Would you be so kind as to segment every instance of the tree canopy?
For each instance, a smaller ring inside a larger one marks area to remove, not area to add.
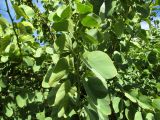
[[[4,16],[0,15],[0,111],[0,120],[24,119],[31,120],[121,120],[159,120],[160,118],[160,44],[160,37],[159,20],[155,19],[159,10],[160,0],[41,0],[40,3],[44,10],[43,12],[32,0],[5,0],[6,12],[10,20],[9,22]],[[146,30],[141,28],[141,22],[146,22],[150,28]],[[15,17],[10,13],[13,11],[15,12]]]

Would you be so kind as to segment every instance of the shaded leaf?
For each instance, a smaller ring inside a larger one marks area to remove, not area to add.
[[[56,65],[55,68],[54,68],[49,80],[49,84],[51,87],[55,84],[54,83],[62,79],[67,77],[69,66],[68,67],[68,62],[66,58],[61,58]]]

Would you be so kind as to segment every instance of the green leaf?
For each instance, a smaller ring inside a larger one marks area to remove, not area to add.
[[[155,0],[155,5],[160,5],[160,0]]]
[[[89,0],[93,6],[94,9],[93,12],[98,15],[100,10],[101,5],[103,4],[104,0]]]
[[[54,113],[55,118],[57,116],[58,118],[63,117],[66,111],[67,111],[69,99],[68,93],[70,90],[71,84],[69,80],[66,80],[66,81],[57,86],[52,88],[51,92],[50,92],[48,97],[48,101],[50,105],[54,106],[54,111],[57,111],[55,112]]]
[[[92,44],[98,44],[100,39],[101,39],[99,35],[99,31],[96,29],[92,29],[88,30],[84,33],[82,34],[82,38],[87,42],[91,43]]]
[[[117,71],[114,65],[113,64],[112,60],[110,58],[106,53],[99,51],[94,51],[92,52],[85,52],[83,55],[83,60],[87,67],[91,70],[92,70],[93,74],[94,72],[95,74],[98,78],[102,80],[106,79],[110,79],[116,76],[117,75]]]
[[[53,48],[49,47],[46,47],[46,53],[51,54],[53,54]]]
[[[73,26],[71,25],[73,25],[71,20],[64,20],[62,21],[61,21],[53,23],[53,29],[57,31],[72,31],[73,30]]]
[[[99,27],[99,26],[101,22],[101,18],[95,14],[93,13],[91,13],[87,15],[81,20],[81,24],[84,26],[92,28],[95,27]]]
[[[51,76],[53,69],[53,67],[51,66],[49,66],[47,72],[44,77],[42,83],[42,87],[45,88],[49,88],[50,87],[49,82],[49,80]]]
[[[148,5],[142,5],[144,6],[140,5],[137,5],[137,12],[141,13],[142,17],[147,18],[150,14],[150,9]]]
[[[138,92],[136,89],[134,90],[133,90],[130,92],[129,93],[125,92],[125,96],[130,100],[135,103],[139,103],[137,104],[144,109],[147,109],[152,110],[153,109],[151,105],[151,100],[146,96],[139,93]]]
[[[29,18],[25,13],[23,9],[18,6],[14,4],[13,7],[16,13],[16,19],[20,19],[18,18],[23,17],[27,19]]]
[[[122,100],[118,97],[114,97],[112,101],[113,105],[114,112],[117,113],[121,110],[119,108],[120,100]]]
[[[88,100],[91,105],[91,107],[97,111],[99,115],[99,116],[103,118],[103,117],[111,114],[110,104],[109,99],[107,87],[107,85],[100,80],[96,78],[87,78],[89,79],[85,79],[83,82],[83,85],[87,94],[87,96]],[[93,106],[95,107],[92,107]]]
[[[72,42],[70,36],[64,33],[63,33],[60,35],[59,36],[55,42],[54,45],[55,50],[57,53],[69,51],[69,47],[71,46]]]
[[[11,117],[13,114],[13,110],[10,106],[6,105],[8,106],[5,106],[5,114],[7,117]]]
[[[118,1],[112,0],[106,0],[105,3],[105,16],[107,17],[112,16],[112,15],[115,11],[116,6],[117,2]]]
[[[69,69],[68,62],[66,58],[61,58],[56,65],[55,68],[54,68],[49,80],[49,85],[52,87],[54,84],[56,82],[67,77],[69,70],[68,72]]]
[[[87,108],[87,106],[84,106],[85,110],[87,114],[87,118],[89,118],[86,120],[98,120],[99,119],[97,115],[96,111],[95,111],[91,109]]]
[[[155,64],[157,61],[157,53],[155,51],[151,51],[148,55],[148,60],[151,64]]]
[[[45,118],[45,112],[43,111],[44,112],[40,112],[36,114],[36,118],[39,120],[44,120]]]
[[[143,118],[141,112],[137,111],[135,115],[134,120],[143,120]]]
[[[150,113],[147,113],[146,118],[146,120],[156,120],[154,118],[154,114]]]
[[[121,37],[124,30],[124,22],[122,21],[118,21],[114,24],[113,29],[114,31],[117,36],[117,37]]]
[[[22,8],[25,13],[28,17],[29,18],[33,18],[35,14],[34,10],[30,7],[26,5],[21,5],[18,7]]]
[[[27,33],[32,34],[34,29],[33,25],[29,22],[25,21],[21,22],[20,21],[17,25],[17,26],[19,29],[22,35],[23,34],[29,34]]]
[[[5,81],[0,78],[0,88],[6,88],[6,86]]]
[[[72,10],[70,6],[67,6],[64,5],[60,6],[57,10],[57,12],[56,12],[58,16],[62,19],[66,19],[70,17],[72,13]]]
[[[160,99],[158,97],[156,100],[155,98],[152,102],[152,106],[157,109],[160,110]]]
[[[2,28],[5,28],[9,26],[9,24],[7,20],[5,18],[1,17],[0,18],[0,26],[1,24]]]
[[[23,57],[23,61],[29,66],[33,66],[35,61],[34,59],[28,56],[24,56],[26,57]]]
[[[35,53],[34,57],[38,58],[42,56],[41,55],[43,54],[43,49],[42,48],[38,48]]]
[[[123,61],[121,55],[118,51],[114,51],[113,55],[115,55],[113,57],[115,62],[120,63],[124,62]]]
[[[29,42],[33,43],[34,42],[34,38],[30,35],[20,35],[19,37],[21,42],[26,43],[24,42]]]
[[[3,38],[0,38],[0,53],[4,52],[5,48],[8,46],[11,41],[11,35],[8,35]]]
[[[93,10],[93,6],[92,5],[88,3],[85,4],[79,3],[76,4],[77,10],[77,12],[81,14],[91,13]]]
[[[8,61],[9,56],[2,56],[1,58],[1,62],[5,63],[6,62]]]
[[[58,13],[52,12],[50,12],[48,18],[48,20],[54,22],[58,22],[62,20],[57,14]]]
[[[25,106],[26,106],[26,96],[18,95],[17,94],[16,99],[17,105],[21,108]]]

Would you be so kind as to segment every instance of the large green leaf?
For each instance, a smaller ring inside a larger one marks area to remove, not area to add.
[[[91,13],[87,15],[81,20],[81,24],[84,26],[92,28],[95,27],[99,27],[99,26],[101,22],[101,18],[95,14],[93,13]]]
[[[108,94],[107,85],[97,78],[87,78],[89,79],[85,79],[83,82],[84,87],[86,91],[88,100],[91,105],[91,107],[93,110],[94,108],[96,112],[97,111],[99,117],[101,118],[105,118],[106,116],[111,114],[110,102]]]
[[[85,52],[83,55],[83,60],[87,67],[91,70],[92,70],[93,74],[94,72],[95,74],[98,78],[102,80],[106,79],[110,79],[116,76],[117,75],[117,71],[112,61],[109,56],[105,53],[100,51],[94,51],[92,52]]]
[[[67,77],[69,70],[68,72],[69,69],[68,62],[66,58],[61,58],[56,65],[55,68],[54,68],[49,80],[49,85],[52,87],[54,84],[56,82]]]
[[[93,6],[92,5],[88,3],[84,4],[80,3],[77,3],[76,5],[78,13],[82,14],[91,13],[93,10]]]
[[[20,5],[19,7],[23,9],[25,13],[29,18],[33,18],[35,14],[34,10],[30,7],[26,5]]]

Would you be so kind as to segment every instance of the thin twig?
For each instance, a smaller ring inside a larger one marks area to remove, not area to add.
[[[20,43],[18,33],[17,35],[16,28],[16,24],[15,26],[14,21],[12,17],[10,12],[9,7],[7,0],[5,0],[6,5],[7,9],[7,12],[11,20],[13,28],[13,30],[15,34],[17,41],[17,43],[20,53],[22,59],[22,52]]]

